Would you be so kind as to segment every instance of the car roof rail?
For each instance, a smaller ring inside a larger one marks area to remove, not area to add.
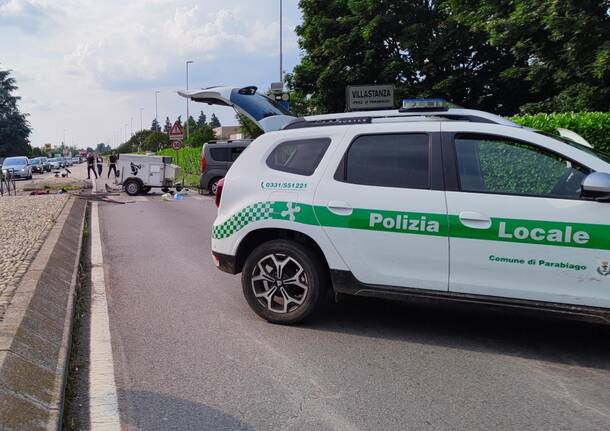
[[[317,120],[308,120],[307,117],[300,117],[285,125],[282,130],[300,129],[303,128],[327,126],[347,125],[364,124],[370,124],[373,118],[369,116],[364,117],[360,116],[361,117],[336,118],[332,118]]]
[[[522,127],[512,121],[497,115],[482,111],[465,109],[451,109],[433,111],[427,110],[406,111],[392,110],[360,112],[354,112],[318,115],[298,118],[285,125],[281,130],[302,129],[300,128],[331,126],[392,122],[435,121],[463,121],[477,123],[497,124],[514,127]]]
[[[206,143],[208,144],[220,144],[249,143],[253,141],[253,139],[245,138],[241,138],[243,139],[221,139],[211,140]]]

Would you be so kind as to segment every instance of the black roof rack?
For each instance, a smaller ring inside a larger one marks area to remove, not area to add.
[[[340,118],[321,120],[307,120],[302,117],[298,118],[287,124],[281,129],[283,130],[298,129],[303,128],[327,126],[347,125],[364,124],[370,124],[372,121],[372,117],[368,116],[364,117],[356,117]]]
[[[414,116],[402,115],[386,115],[377,117],[373,116],[349,117],[341,117],[332,119],[316,120],[308,120],[302,116],[285,125],[281,130],[288,130],[315,127],[346,125],[367,124],[372,123],[373,119],[407,119]],[[422,115],[413,115],[419,117],[437,117],[449,120],[458,121],[464,121],[478,123],[496,124],[495,122],[487,118],[474,115],[463,115],[449,114],[445,112],[437,112],[433,114],[422,111]]]
[[[217,139],[208,141],[207,144],[221,144],[240,143],[248,143],[253,141],[253,139],[248,139],[245,138],[241,139]]]

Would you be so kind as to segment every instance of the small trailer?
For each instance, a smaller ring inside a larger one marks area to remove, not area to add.
[[[118,184],[122,185],[127,194],[133,196],[142,193],[148,193],[153,188],[160,188],[164,191],[168,191],[172,187],[182,188],[177,183],[180,171],[179,166],[172,164],[172,157],[165,156],[121,154],[117,162],[118,180]]]

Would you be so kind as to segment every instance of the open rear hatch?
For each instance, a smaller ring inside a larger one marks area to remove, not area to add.
[[[178,94],[183,97],[190,98],[192,101],[206,103],[212,105],[230,106],[256,123],[264,132],[277,131],[287,124],[293,121],[296,117],[267,96],[257,92],[257,87],[253,86],[243,87],[244,88],[228,87],[213,87],[205,89],[183,91],[179,91]]]

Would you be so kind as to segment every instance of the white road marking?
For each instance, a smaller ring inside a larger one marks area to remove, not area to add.
[[[114,365],[109,324],[108,308],[106,296],[102,248],[99,221],[98,203],[93,201],[91,215],[91,301],[90,346],[89,385],[90,431],[105,430],[112,431],[121,429],[117,391],[115,382]],[[96,182],[93,180],[93,190],[96,191]]]

